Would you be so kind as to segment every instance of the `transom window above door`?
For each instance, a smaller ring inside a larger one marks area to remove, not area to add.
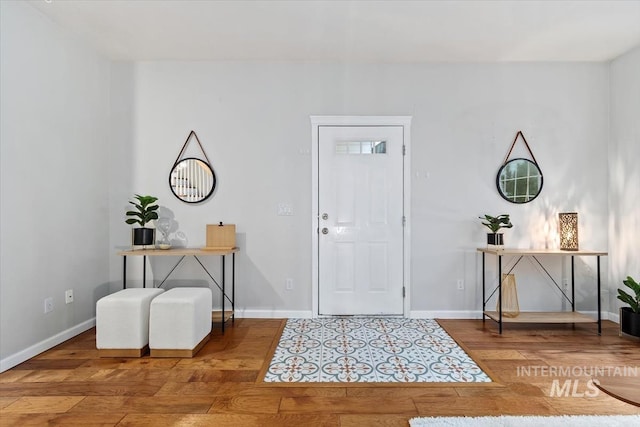
[[[386,154],[386,141],[340,141],[335,144],[336,154]]]

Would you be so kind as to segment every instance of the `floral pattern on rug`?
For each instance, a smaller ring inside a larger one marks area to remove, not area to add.
[[[362,382],[492,382],[489,377],[433,319],[376,318],[364,317],[340,317],[315,319],[288,319],[278,345],[264,379],[265,382],[337,382],[341,383]]]

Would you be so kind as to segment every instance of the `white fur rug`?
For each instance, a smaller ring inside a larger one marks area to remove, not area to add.
[[[626,416],[510,416],[488,417],[430,417],[414,418],[410,420],[410,427],[529,427],[623,427],[640,426],[640,415],[628,415]]]

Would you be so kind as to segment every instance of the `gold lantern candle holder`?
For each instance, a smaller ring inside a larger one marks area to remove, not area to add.
[[[579,251],[578,230],[578,215],[575,211],[569,213],[559,213],[559,224],[560,246],[560,250],[574,251]]]

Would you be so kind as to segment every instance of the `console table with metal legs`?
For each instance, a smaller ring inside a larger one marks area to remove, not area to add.
[[[482,285],[483,319],[489,318],[497,322],[499,327],[499,333],[502,334],[503,323],[597,323],[599,336],[601,332],[601,275],[600,260],[601,256],[607,256],[607,252],[582,250],[574,251],[551,250],[499,249],[478,248],[477,250],[482,256]],[[510,274],[524,257],[529,257],[537,263],[560,291],[564,297],[571,305],[571,311],[559,312],[521,312],[515,317],[504,317],[502,311],[502,275],[503,271],[502,258],[506,255],[517,257],[516,263],[505,273]],[[575,311],[575,256],[595,256],[597,265],[597,278],[596,282],[597,296],[597,320]],[[564,292],[538,258],[538,256],[571,256],[571,298]],[[498,272],[498,285],[487,298],[486,293],[485,258],[487,254],[497,256]],[[498,291],[497,311],[488,311],[486,307],[488,300]]]
[[[118,252],[117,254],[123,257],[123,288],[126,289],[127,283],[127,256],[143,256],[143,287],[146,287],[146,263],[147,257],[168,256],[179,257],[178,261],[160,283],[157,287],[162,287],[168,278],[187,256],[193,257],[202,268],[212,282],[217,286],[221,293],[221,311],[212,311],[212,322],[221,322],[221,330],[224,334],[225,324],[230,318],[233,324],[235,317],[235,253],[239,251],[239,248],[225,249],[217,249],[213,250],[196,248],[174,248],[166,250],[154,249],[128,250]],[[216,280],[199,258],[207,256],[221,256],[221,281]],[[231,296],[229,297],[226,292],[227,279],[226,274],[226,256],[231,254]],[[225,300],[231,304],[231,310],[225,310]]]

